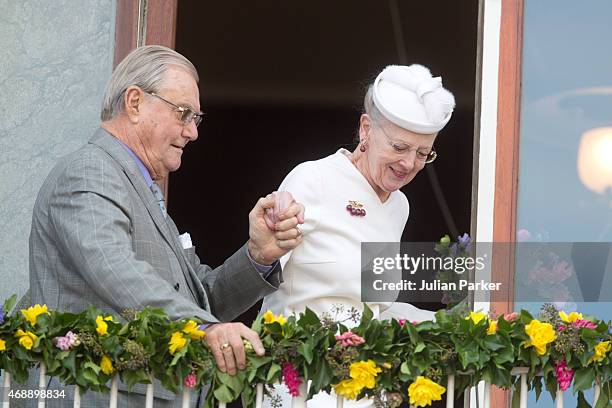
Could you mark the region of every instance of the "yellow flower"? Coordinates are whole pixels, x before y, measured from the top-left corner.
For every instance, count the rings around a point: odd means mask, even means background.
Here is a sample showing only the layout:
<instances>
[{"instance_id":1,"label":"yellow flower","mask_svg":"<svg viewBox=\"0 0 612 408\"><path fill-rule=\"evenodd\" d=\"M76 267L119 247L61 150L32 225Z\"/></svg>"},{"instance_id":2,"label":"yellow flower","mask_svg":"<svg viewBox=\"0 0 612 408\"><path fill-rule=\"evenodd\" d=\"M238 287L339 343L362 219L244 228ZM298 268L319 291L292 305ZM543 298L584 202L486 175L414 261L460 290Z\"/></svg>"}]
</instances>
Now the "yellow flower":
<instances>
[{"instance_id":1,"label":"yellow flower","mask_svg":"<svg viewBox=\"0 0 612 408\"><path fill-rule=\"evenodd\" d=\"M272 311L268 310L263 316L264 320L264 323L269 324L276 322L277 322L282 326L286 323L286 319L281 313L277 316L274 315Z\"/></svg>"},{"instance_id":2,"label":"yellow flower","mask_svg":"<svg viewBox=\"0 0 612 408\"><path fill-rule=\"evenodd\" d=\"M114 372L114 368L111 360L107 355L103 355L103 356L100 363L100 367L103 373L107 375L109 375L113 373Z\"/></svg>"},{"instance_id":3,"label":"yellow flower","mask_svg":"<svg viewBox=\"0 0 612 408\"><path fill-rule=\"evenodd\" d=\"M563 311L559 311L559 316L564 322L569 323L573 323L579 320L583 320L583 315L581 313L573 312L572 312L568 315Z\"/></svg>"},{"instance_id":4,"label":"yellow flower","mask_svg":"<svg viewBox=\"0 0 612 408\"><path fill-rule=\"evenodd\" d=\"M607 353L612 349L612 345L610 341L602 341L595 346L594 350L595 354L589 359L589 364L593 362L599 362L603 360L606 356Z\"/></svg>"},{"instance_id":5,"label":"yellow flower","mask_svg":"<svg viewBox=\"0 0 612 408\"><path fill-rule=\"evenodd\" d=\"M202 330L200 330L198 325L195 321L191 320L189 320L185 325L182 330L185 334L189 335L192 340L200 340L204 338L206 333Z\"/></svg>"},{"instance_id":6,"label":"yellow flower","mask_svg":"<svg viewBox=\"0 0 612 408\"><path fill-rule=\"evenodd\" d=\"M375 387L375 378L382 370L378 368L373 360L369 360L367 361L361 361L351 364L349 370L351 378L357 382L360 386L371 389Z\"/></svg>"},{"instance_id":7,"label":"yellow flower","mask_svg":"<svg viewBox=\"0 0 612 408\"><path fill-rule=\"evenodd\" d=\"M341 396L348 400L354 400L359 394L363 388L358 382L352 379L347 379L349 380L344 380L334 386L334 389L337 395Z\"/></svg>"},{"instance_id":8,"label":"yellow flower","mask_svg":"<svg viewBox=\"0 0 612 408\"><path fill-rule=\"evenodd\" d=\"M49 314L46 304L42 306L38 304L34 306L30 307L27 309L21 309L21 312L26 319L32 326L36 325L37 321L37 317L42 314Z\"/></svg>"},{"instance_id":9,"label":"yellow flower","mask_svg":"<svg viewBox=\"0 0 612 408\"><path fill-rule=\"evenodd\" d=\"M112 316L103 317L99 315L96 318L96 323L97 327L96 330L98 334L102 336L108 334L108 326L107 321L113 321Z\"/></svg>"},{"instance_id":10,"label":"yellow flower","mask_svg":"<svg viewBox=\"0 0 612 408\"><path fill-rule=\"evenodd\" d=\"M446 388L422 376L418 376L416 380L408 387L408 394L410 398L410 404L416 407L423 407L431 405L432 401L437 401L441 400L441 396L446 392Z\"/></svg>"},{"instance_id":11,"label":"yellow flower","mask_svg":"<svg viewBox=\"0 0 612 408\"><path fill-rule=\"evenodd\" d=\"M556 334L551 324L547 323L543 323L535 319L525 326L525 332L531 339L525 343L525 347L534 347L538 355L545 355L547 345L556 339Z\"/></svg>"},{"instance_id":12,"label":"yellow flower","mask_svg":"<svg viewBox=\"0 0 612 408\"><path fill-rule=\"evenodd\" d=\"M470 312L469 316L464 319L467 320L472 320L475 325L476 325L481 321L487 317L488 316L484 313L480 312L472 312L474 311Z\"/></svg>"},{"instance_id":13,"label":"yellow flower","mask_svg":"<svg viewBox=\"0 0 612 408\"><path fill-rule=\"evenodd\" d=\"M5 351L6 349L6 342L4 340L0 339L0 351Z\"/></svg>"},{"instance_id":14,"label":"yellow flower","mask_svg":"<svg viewBox=\"0 0 612 408\"><path fill-rule=\"evenodd\" d=\"M174 355L176 352L184 348L187 344L187 339L185 339L183 335L184 334L179 331L173 333L171 338L169 342L169 348L170 354Z\"/></svg>"},{"instance_id":15,"label":"yellow flower","mask_svg":"<svg viewBox=\"0 0 612 408\"><path fill-rule=\"evenodd\" d=\"M31 350L35 343L38 338L35 334L29 331L24 332L24 331L20 329L19 328L14 336L19 338L19 344L23 347L28 350Z\"/></svg>"},{"instance_id":16,"label":"yellow flower","mask_svg":"<svg viewBox=\"0 0 612 408\"><path fill-rule=\"evenodd\" d=\"M497 320L491 320L490 322L489 320L489 325L487 331L487 335L493 335L496 333L497 329Z\"/></svg>"}]
</instances>

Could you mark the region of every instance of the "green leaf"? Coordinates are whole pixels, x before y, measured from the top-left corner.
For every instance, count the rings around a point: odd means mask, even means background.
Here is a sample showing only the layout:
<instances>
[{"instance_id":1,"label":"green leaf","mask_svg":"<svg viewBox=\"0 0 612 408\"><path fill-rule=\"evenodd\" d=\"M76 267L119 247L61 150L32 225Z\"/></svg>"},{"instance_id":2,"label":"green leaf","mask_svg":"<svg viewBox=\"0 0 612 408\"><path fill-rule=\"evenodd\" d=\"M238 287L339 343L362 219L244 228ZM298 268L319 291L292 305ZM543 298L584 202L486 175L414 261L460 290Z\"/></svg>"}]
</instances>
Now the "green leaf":
<instances>
[{"instance_id":1,"label":"green leaf","mask_svg":"<svg viewBox=\"0 0 612 408\"><path fill-rule=\"evenodd\" d=\"M317 315L310 309L308 308L307 307L302 315L301 313L298 323L300 326L305 327L311 325L316 325L320 324L320 321Z\"/></svg>"},{"instance_id":2,"label":"green leaf","mask_svg":"<svg viewBox=\"0 0 612 408\"><path fill-rule=\"evenodd\" d=\"M12 310L16 302L17 296L18 295L14 294L11 296L4 302L3 309L6 314L9 314Z\"/></svg>"},{"instance_id":3,"label":"green leaf","mask_svg":"<svg viewBox=\"0 0 612 408\"><path fill-rule=\"evenodd\" d=\"M332 373L330 368L328 364L322 363L318 368L312 375L312 381L309 392L309 394L311 390L312 392L320 390L324 388L329 385L332 380Z\"/></svg>"},{"instance_id":4,"label":"green leaf","mask_svg":"<svg viewBox=\"0 0 612 408\"><path fill-rule=\"evenodd\" d=\"M213 393L215 397L219 402L223 402L228 403L234 400L235 399L231 391L226 385L223 384L219 386L219 387L215 389Z\"/></svg>"},{"instance_id":5,"label":"green leaf","mask_svg":"<svg viewBox=\"0 0 612 408\"><path fill-rule=\"evenodd\" d=\"M83 363L83 369L90 369L94 371L97 376L101 370L101 368L97 365L94 363L90 361Z\"/></svg>"},{"instance_id":6,"label":"green leaf","mask_svg":"<svg viewBox=\"0 0 612 408\"><path fill-rule=\"evenodd\" d=\"M312 339L310 339L304 343L300 344L298 347L298 352L302 355L303 355L307 363L310 364L312 363L313 359L314 343L313 345Z\"/></svg>"},{"instance_id":7,"label":"green leaf","mask_svg":"<svg viewBox=\"0 0 612 408\"><path fill-rule=\"evenodd\" d=\"M419 353L425 349L426 347L426 346L423 342L419 342L416 346L414 350L414 354Z\"/></svg>"},{"instance_id":8,"label":"green leaf","mask_svg":"<svg viewBox=\"0 0 612 408\"><path fill-rule=\"evenodd\" d=\"M574 393L592 388L595 380L595 372L590 368L583 368L575 371L573 390Z\"/></svg>"},{"instance_id":9,"label":"green leaf","mask_svg":"<svg viewBox=\"0 0 612 408\"><path fill-rule=\"evenodd\" d=\"M85 380L91 384L95 385L99 385L100 383L97 373L96 373L91 369L86 369L82 371L82 375Z\"/></svg>"},{"instance_id":10,"label":"green leaf","mask_svg":"<svg viewBox=\"0 0 612 408\"><path fill-rule=\"evenodd\" d=\"M239 395L242 391L244 387L244 382L246 375L243 371L238 371L236 375L232 375L218 371L217 371L216 375L219 382L228 388L232 395L231 400L237 399Z\"/></svg>"},{"instance_id":11,"label":"green leaf","mask_svg":"<svg viewBox=\"0 0 612 408\"><path fill-rule=\"evenodd\" d=\"M595 408L609 408L610 404L609 399L605 398L602 393L598 399L598 400L595 405Z\"/></svg>"},{"instance_id":12,"label":"green leaf","mask_svg":"<svg viewBox=\"0 0 612 408\"><path fill-rule=\"evenodd\" d=\"M266 382L271 383L277 374L278 373L281 371L281 367L279 364L273 363L270 368L267 374L266 378Z\"/></svg>"}]
</instances>

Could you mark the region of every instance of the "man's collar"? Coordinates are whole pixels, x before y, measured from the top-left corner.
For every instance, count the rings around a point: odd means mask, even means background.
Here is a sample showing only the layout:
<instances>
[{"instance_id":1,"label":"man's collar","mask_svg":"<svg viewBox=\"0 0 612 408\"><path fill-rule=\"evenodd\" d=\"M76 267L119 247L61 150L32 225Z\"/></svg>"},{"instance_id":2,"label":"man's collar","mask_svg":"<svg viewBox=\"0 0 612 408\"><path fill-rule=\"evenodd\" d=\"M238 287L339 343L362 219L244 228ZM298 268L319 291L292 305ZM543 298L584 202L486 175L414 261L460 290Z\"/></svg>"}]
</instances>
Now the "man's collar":
<instances>
[{"instance_id":1,"label":"man's collar","mask_svg":"<svg viewBox=\"0 0 612 408\"><path fill-rule=\"evenodd\" d=\"M138 167L146 182L149 188L154 182L148 170L142 161L127 145L117 138L114 139L124 148L125 148L128 153L135 161Z\"/></svg>"}]
</instances>

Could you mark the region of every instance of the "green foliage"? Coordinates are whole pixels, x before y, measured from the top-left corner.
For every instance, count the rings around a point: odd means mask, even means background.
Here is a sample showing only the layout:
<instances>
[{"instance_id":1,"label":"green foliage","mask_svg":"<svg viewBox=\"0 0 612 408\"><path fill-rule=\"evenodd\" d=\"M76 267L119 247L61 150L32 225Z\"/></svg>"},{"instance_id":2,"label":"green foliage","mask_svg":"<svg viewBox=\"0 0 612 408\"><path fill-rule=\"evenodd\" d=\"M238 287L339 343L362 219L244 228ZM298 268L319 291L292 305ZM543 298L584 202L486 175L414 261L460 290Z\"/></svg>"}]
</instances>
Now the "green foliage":
<instances>
[{"instance_id":1,"label":"green foliage","mask_svg":"<svg viewBox=\"0 0 612 408\"><path fill-rule=\"evenodd\" d=\"M543 355L537 353L525 328L535 319L529 312L523 311L511 317L470 314L463 308L437 312L435 321L415 323L393 320L376 320L366 304L362 313L349 309L350 318L343 320L317 315L309 309L297 316L290 316L286 319L271 315L257 319L252 327L260 336L266 351L264 356L257 355L246 341L247 367L233 376L218 370L205 339L190 336L186 328L191 319L173 321L159 308L127 312L120 318L92 308L77 314L49 311L38 315L34 325L20 311L8 312L0 326L0 338L6 348L0 351L0 367L10 373L15 381L23 383L27 380L28 370L41 362L46 364L48 375L58 377L64 384L78 384L83 391L106 391L110 379L117 374L130 387L157 379L169 390L180 393L188 376L195 382L195 388L212 385L205 404L212 408L214 399L228 403L241 397L246 406L254 406L257 383L270 384L283 381L283 364L291 363L304 381L310 381L308 398L321 391L331 391L335 385L350 378L350 368L353 363L371 360L380 371L373 388L363 388L358 397L380 398L391 395L398 401L408 401L408 387L419 375L445 386L449 375L456 375L455 392L459 394L482 379L500 387L515 387L513 401L518 401L518 377L510 374L514 366L528 367L528 386L539 396L545 389L554 396L558 386L555 368L562 360L574 372L573 390L578 396L578 406L590 407L582 392L601 383L601 396L595 408L612 408L612 366L609 352L597 353L603 342L611 341L610 324L591 317L581 318L583 325L561 321L548 304L536 319L553 327L556 339L548 344ZM15 334L20 330L37 336L30 349L26 348ZM364 341L353 345L344 345L335 337L350 332ZM78 340L67 349L60 349L57 339L66 335L73 332ZM173 333L181 333L186 342L172 354L170 345ZM102 362L104 355L112 362L113 371L105 373ZM3 310L10 311L15 303L13 297L3 305Z\"/></svg>"}]
</instances>

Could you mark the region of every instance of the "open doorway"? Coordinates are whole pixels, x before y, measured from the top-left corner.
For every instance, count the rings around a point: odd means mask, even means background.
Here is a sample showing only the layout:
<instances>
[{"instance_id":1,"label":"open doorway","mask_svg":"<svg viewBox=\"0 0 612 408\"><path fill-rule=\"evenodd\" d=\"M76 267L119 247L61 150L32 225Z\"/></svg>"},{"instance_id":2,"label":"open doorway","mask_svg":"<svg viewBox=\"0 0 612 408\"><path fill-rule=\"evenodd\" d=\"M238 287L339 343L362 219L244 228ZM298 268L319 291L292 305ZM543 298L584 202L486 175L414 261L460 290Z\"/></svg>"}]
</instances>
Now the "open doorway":
<instances>
[{"instance_id":1,"label":"open doorway","mask_svg":"<svg viewBox=\"0 0 612 408\"><path fill-rule=\"evenodd\" d=\"M343 147L353 150L365 87L384 66L403 62L424 64L435 74L443 77L444 86L455 94L457 106L449 125L439 135L435 146L439 157L433 165L454 226L443 215L429 175L424 171L403 189L410 202L410 217L403 236L403 241L434 241L454 229L460 233L469 232L471 207L478 20L478 0L455 2L440 0L422 2L395 0L348 0L293 2L274 0L263 2L181 0L178 4L176 49L192 61L200 74L201 107L206 114L198 141L184 151L182 168L171 176L169 188L169 209L181 232L190 232L200 257L211 265L218 265L247 240L248 213L258 198L276 189L287 173L299 163L324 157ZM257 306L242 318L248 324L258 310Z\"/></svg>"}]
</instances>

